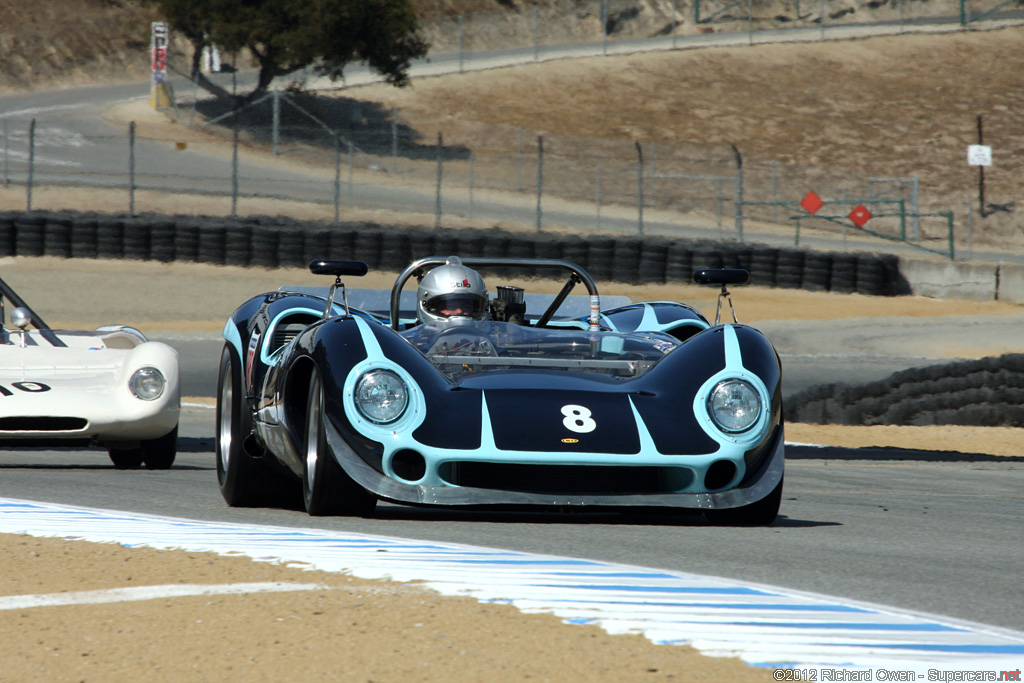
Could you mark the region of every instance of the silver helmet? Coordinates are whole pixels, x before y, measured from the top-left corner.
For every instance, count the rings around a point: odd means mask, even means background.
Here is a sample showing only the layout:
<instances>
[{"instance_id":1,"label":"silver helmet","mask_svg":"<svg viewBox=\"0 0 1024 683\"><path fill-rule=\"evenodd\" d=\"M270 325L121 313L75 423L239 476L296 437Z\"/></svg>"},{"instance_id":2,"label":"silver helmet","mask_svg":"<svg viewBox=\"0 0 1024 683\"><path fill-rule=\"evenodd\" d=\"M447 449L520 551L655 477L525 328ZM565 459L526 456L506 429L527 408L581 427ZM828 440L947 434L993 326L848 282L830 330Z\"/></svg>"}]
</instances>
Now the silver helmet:
<instances>
[{"instance_id":1,"label":"silver helmet","mask_svg":"<svg viewBox=\"0 0 1024 683\"><path fill-rule=\"evenodd\" d=\"M458 257L452 256L446 260L446 264L433 269L421 279L417 293L417 306L418 316L421 322L430 322L454 319L483 319L487 316L488 293L482 277L474 270L464 266Z\"/></svg>"}]
</instances>

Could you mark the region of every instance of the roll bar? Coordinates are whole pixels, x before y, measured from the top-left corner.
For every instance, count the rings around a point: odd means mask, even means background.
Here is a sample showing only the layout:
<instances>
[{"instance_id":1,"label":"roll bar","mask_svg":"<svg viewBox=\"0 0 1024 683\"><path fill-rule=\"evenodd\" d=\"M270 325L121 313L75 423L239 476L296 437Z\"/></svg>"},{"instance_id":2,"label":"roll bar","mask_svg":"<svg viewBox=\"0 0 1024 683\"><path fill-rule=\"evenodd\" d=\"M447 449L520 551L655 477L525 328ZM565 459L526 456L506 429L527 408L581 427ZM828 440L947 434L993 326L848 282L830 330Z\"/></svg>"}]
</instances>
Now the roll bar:
<instances>
[{"instance_id":1,"label":"roll bar","mask_svg":"<svg viewBox=\"0 0 1024 683\"><path fill-rule=\"evenodd\" d=\"M580 282L585 285L590 296L590 314L588 321L591 330L599 330L600 300L596 285L590 275L580 266L569 261L558 259L541 259L502 257L460 257L462 264L471 267L497 267L520 266L534 268L547 268L564 270L570 272L570 277L563 289L540 319L545 324L557 309L574 284ZM402 290L407 281L414 275L427 269L444 265L449 256L429 256L418 260L409 265L398 277L392 289L390 303L390 320L392 329L398 331L399 303Z\"/></svg>"}]
</instances>

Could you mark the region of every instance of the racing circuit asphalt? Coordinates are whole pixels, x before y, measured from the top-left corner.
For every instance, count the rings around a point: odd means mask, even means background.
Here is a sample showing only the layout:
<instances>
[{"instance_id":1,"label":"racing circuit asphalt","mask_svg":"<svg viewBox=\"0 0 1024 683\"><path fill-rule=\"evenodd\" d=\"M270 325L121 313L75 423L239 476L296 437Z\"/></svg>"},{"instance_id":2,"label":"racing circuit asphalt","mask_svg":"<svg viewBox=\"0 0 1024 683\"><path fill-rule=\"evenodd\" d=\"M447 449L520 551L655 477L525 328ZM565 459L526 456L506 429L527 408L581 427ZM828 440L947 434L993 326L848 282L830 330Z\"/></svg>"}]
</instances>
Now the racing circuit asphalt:
<instances>
[{"instance_id":1,"label":"racing circuit asphalt","mask_svg":"<svg viewBox=\"0 0 1024 683\"><path fill-rule=\"evenodd\" d=\"M189 407L183 415L179 455L174 467L167 471L115 470L103 450L25 449L0 453L0 497L208 520L337 530L502 548L519 551L582 558L732 578L888 605L1024 631L1024 612L1020 598L1020 569L1024 560L1020 521L1024 513L1024 463L1021 459L890 450L789 447L786 482L780 520L768 528L712 527L698 517L599 513L480 513L380 505L374 518L312 518L299 508L239 509L226 507L217 489L213 445L213 410Z\"/></svg>"}]
</instances>

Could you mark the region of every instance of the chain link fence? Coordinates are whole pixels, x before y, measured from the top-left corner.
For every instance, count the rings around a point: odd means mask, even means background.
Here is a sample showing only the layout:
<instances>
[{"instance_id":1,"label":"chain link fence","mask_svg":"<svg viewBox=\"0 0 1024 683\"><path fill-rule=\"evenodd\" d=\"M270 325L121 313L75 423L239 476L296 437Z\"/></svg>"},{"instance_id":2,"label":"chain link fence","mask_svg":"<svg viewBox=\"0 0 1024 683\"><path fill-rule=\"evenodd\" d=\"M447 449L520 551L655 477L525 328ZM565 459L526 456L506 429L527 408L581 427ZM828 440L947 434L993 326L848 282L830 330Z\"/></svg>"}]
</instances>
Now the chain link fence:
<instances>
[{"instance_id":1,"label":"chain link fence","mask_svg":"<svg viewBox=\"0 0 1024 683\"><path fill-rule=\"evenodd\" d=\"M383 209L429 215L437 228L453 217L478 223L513 224L540 232L549 228L674 237L771 241L779 245L813 245L816 239L841 240L869 235L954 257L953 212L947 208L922 214L916 178L856 178L845 172L743 157L742 150L723 145L663 144L545 134L521 128L473 124L429 134L419 130L402 112L343 97L321 97L292 87L273 91L239 111L206 96L180 74L171 80L176 95L173 116L186 127L230 140L232 155L217 165L184 154L173 164L157 161L154 144L183 146L175 139L136 140L134 124L122 142L109 136L67 140L57 128L14 128L3 118L2 165L4 187L25 185L27 210L32 210L32 188L40 184L100 186L126 189L125 210L137 213L137 189L230 196L232 216L240 203L254 197L312 202L332 208L335 222L348 208ZM620 49L669 49L681 42L742 37L778 40L782 31L813 40L839 28L861 27L877 34L942 21L967 24L981 12L962 3L951 17L948 4L894 0L855 5L846 0L816 2L699 2L596 0L521 7L518 11L439 18L426 23L438 62L444 49L450 70L470 68L475 59L540 60L565 47L570 36L602 54ZM82 164L63 166L45 161L47 148L67 145L123 147L123 157L84 154ZM239 161L239 149L257 149L302 166L307 172L270 172L262 164ZM822 212L812 215L799 202L811 188L825 201ZM858 204L874 215L866 229L849 218ZM236 87L236 73L211 75L227 88ZM186 55L176 55L170 66L183 66ZM988 10L1005 12L1006 2Z\"/></svg>"}]
</instances>

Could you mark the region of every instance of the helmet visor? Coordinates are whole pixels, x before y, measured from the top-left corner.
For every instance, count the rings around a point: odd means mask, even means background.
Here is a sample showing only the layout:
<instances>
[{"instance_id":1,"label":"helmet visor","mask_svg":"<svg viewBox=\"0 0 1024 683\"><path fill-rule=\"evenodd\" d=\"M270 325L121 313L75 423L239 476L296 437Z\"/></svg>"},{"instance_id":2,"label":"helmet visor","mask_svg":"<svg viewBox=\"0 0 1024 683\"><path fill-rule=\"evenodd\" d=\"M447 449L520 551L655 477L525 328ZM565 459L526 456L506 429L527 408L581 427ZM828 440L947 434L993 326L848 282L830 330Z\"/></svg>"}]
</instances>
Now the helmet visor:
<instances>
[{"instance_id":1,"label":"helmet visor","mask_svg":"<svg viewBox=\"0 0 1024 683\"><path fill-rule=\"evenodd\" d=\"M451 317L469 317L479 319L483 318L486 312L487 304L486 298L480 295L460 293L438 295L427 300L424 305L424 309L427 313L444 318Z\"/></svg>"}]
</instances>

